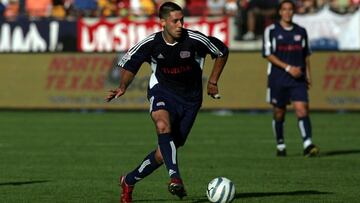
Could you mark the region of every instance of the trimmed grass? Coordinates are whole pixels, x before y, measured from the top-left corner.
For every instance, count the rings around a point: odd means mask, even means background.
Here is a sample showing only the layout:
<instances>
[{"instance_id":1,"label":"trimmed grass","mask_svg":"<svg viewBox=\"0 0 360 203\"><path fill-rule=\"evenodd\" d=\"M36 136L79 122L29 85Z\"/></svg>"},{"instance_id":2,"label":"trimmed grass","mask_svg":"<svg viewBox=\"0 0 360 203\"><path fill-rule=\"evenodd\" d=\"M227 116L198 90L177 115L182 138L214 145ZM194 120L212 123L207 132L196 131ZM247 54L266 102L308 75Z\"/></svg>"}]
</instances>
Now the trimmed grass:
<instances>
[{"instance_id":1,"label":"trimmed grass","mask_svg":"<svg viewBox=\"0 0 360 203\"><path fill-rule=\"evenodd\" d=\"M167 192L168 175L164 167L137 184L134 194L134 202L207 202L205 194L207 183L216 176L225 176L232 180L237 188L235 202L359 202L360 178L360 113L341 114L333 113L311 113L313 127L314 141L320 148L321 156L316 158L303 158L302 153L302 143L294 114L288 113L285 129L285 134L288 156L284 158L275 157L275 143L271 127L271 113L238 113L228 116L218 116L209 112L201 112L184 147L179 150L180 169L189 195L182 201L178 200ZM117 186L118 176L132 170L142 161L146 154L155 148L157 141L153 124L147 112L112 112L100 113L0 111L0 202L10 203L29 202L41 203L46 202L99 202L103 203L118 202L119 191Z\"/></svg>"}]
</instances>

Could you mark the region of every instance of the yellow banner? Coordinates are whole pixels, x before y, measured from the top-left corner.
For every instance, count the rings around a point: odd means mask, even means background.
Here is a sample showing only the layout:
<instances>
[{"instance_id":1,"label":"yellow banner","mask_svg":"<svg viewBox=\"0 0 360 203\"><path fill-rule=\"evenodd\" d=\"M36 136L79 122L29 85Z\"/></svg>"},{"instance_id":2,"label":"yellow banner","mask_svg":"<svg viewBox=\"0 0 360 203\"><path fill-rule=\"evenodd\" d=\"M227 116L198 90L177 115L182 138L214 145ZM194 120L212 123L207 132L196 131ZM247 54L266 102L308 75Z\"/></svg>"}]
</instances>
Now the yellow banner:
<instances>
[{"instance_id":1,"label":"yellow banner","mask_svg":"<svg viewBox=\"0 0 360 203\"><path fill-rule=\"evenodd\" d=\"M117 56L116 54L91 54L67 53L65 54L6 54L0 55L0 108L51 109L148 109L148 102L146 98L146 93L150 72L149 64L144 64L124 96L109 103L104 102L107 91L118 85L118 70L112 68ZM329 110L343 109L354 110L360 110L360 54L353 52L339 53L333 52L313 54L311 59L313 79L313 87L310 91L310 104L312 109ZM222 96L221 100L215 100L206 95L206 89L204 89L204 99L203 108L208 109L269 109L270 105L265 102L266 84L267 77L266 73L267 63L258 52L245 53L241 52L230 53L228 63L218 84ZM213 63L208 57L204 70L204 88Z\"/></svg>"}]
</instances>

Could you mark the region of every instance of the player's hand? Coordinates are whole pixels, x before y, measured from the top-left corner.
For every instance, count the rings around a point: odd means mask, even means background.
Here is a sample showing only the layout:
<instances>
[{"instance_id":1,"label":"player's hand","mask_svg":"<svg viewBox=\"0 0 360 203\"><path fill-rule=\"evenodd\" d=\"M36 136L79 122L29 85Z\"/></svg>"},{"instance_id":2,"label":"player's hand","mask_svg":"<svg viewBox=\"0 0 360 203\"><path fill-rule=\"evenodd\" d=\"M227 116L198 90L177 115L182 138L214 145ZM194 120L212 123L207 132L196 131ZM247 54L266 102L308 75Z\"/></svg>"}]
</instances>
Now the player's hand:
<instances>
[{"instance_id":1,"label":"player's hand","mask_svg":"<svg viewBox=\"0 0 360 203\"><path fill-rule=\"evenodd\" d=\"M109 93L105 100L108 102L110 102L112 99L117 98L121 96L125 93L125 89L121 88L116 88L118 89L109 90Z\"/></svg>"},{"instance_id":2,"label":"player's hand","mask_svg":"<svg viewBox=\"0 0 360 203\"><path fill-rule=\"evenodd\" d=\"M207 94L211 96L212 98L216 99L220 99L221 97L219 93L217 84L215 83L211 83L209 82L207 86Z\"/></svg>"},{"instance_id":3,"label":"player's hand","mask_svg":"<svg viewBox=\"0 0 360 203\"><path fill-rule=\"evenodd\" d=\"M309 90L312 86L312 80L309 78L308 77L306 83L307 81L307 87Z\"/></svg>"},{"instance_id":4,"label":"player's hand","mask_svg":"<svg viewBox=\"0 0 360 203\"><path fill-rule=\"evenodd\" d=\"M302 72L300 67L292 66L290 66L290 70L289 68L288 72L292 77L297 78L301 77L302 76Z\"/></svg>"}]
</instances>

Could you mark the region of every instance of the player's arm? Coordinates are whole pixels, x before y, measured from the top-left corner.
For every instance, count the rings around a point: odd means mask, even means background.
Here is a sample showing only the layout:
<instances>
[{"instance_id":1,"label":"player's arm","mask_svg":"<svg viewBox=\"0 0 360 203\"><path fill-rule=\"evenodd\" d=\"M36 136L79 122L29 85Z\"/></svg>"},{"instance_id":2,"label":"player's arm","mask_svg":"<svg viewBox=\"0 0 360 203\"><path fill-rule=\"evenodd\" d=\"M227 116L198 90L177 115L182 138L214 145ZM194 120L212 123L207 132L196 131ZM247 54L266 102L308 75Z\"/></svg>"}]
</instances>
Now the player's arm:
<instances>
[{"instance_id":1,"label":"player's arm","mask_svg":"<svg viewBox=\"0 0 360 203\"><path fill-rule=\"evenodd\" d=\"M127 88L135 77L135 74L130 71L123 68L121 68L120 73L120 84L118 88L110 90L108 96L106 97L106 101L109 102L113 99L116 98L117 98L125 94Z\"/></svg>"},{"instance_id":2,"label":"player's arm","mask_svg":"<svg viewBox=\"0 0 360 203\"><path fill-rule=\"evenodd\" d=\"M308 88L310 88L312 85L311 68L310 63L310 58L308 55L305 60L306 64L306 79L308 84Z\"/></svg>"},{"instance_id":3,"label":"player's arm","mask_svg":"<svg viewBox=\"0 0 360 203\"><path fill-rule=\"evenodd\" d=\"M291 64L286 63L278 58L278 57L273 54L269 54L271 55L266 56L267 60L271 63L283 69L291 75L292 77L297 78L301 76L302 74L301 68L299 67L292 66Z\"/></svg>"},{"instance_id":4,"label":"player's arm","mask_svg":"<svg viewBox=\"0 0 360 203\"><path fill-rule=\"evenodd\" d=\"M212 71L209 77L207 88L207 93L214 98L220 98L219 92L217 84L221 74L224 68L228 58L228 53L227 53L220 57L218 57L216 58L214 63Z\"/></svg>"},{"instance_id":5,"label":"player's arm","mask_svg":"<svg viewBox=\"0 0 360 203\"><path fill-rule=\"evenodd\" d=\"M213 46L210 52L212 58L215 58L213 68L209 77L208 83L207 86L207 93L212 97L218 99L220 98L218 86L218 81L227 61L228 57L229 51L228 47L221 41L218 39L212 36L208 37L210 41L212 46Z\"/></svg>"}]
</instances>

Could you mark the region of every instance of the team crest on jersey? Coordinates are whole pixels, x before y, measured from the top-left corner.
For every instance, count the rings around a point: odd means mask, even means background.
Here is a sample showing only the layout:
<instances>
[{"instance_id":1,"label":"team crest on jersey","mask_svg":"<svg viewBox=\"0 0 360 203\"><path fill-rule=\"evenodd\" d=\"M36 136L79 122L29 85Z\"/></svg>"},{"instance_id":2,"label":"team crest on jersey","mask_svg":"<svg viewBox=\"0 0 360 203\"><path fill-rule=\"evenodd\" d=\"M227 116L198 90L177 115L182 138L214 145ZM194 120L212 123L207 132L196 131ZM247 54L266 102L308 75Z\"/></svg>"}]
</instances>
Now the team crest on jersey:
<instances>
[{"instance_id":1,"label":"team crest on jersey","mask_svg":"<svg viewBox=\"0 0 360 203\"><path fill-rule=\"evenodd\" d=\"M183 58L189 58L190 56L191 55L189 51L181 51L180 53L180 57Z\"/></svg>"},{"instance_id":2,"label":"team crest on jersey","mask_svg":"<svg viewBox=\"0 0 360 203\"><path fill-rule=\"evenodd\" d=\"M294 38L295 41L300 41L301 39L301 35L295 35Z\"/></svg>"},{"instance_id":3,"label":"team crest on jersey","mask_svg":"<svg viewBox=\"0 0 360 203\"><path fill-rule=\"evenodd\" d=\"M280 34L281 35L278 35L277 39L280 40L284 39L282 38L284 37Z\"/></svg>"}]
</instances>

